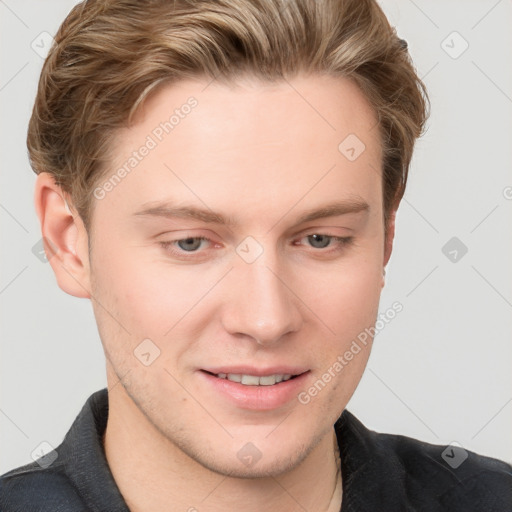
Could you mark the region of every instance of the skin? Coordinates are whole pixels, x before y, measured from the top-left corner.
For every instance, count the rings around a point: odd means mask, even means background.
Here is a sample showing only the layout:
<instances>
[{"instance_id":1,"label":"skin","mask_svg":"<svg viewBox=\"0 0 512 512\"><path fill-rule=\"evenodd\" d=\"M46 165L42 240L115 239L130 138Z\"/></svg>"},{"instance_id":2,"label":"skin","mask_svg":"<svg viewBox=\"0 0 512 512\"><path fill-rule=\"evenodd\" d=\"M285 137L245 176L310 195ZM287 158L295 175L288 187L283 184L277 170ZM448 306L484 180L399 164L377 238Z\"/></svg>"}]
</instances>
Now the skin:
<instances>
[{"instance_id":1,"label":"skin","mask_svg":"<svg viewBox=\"0 0 512 512\"><path fill-rule=\"evenodd\" d=\"M341 494L337 491L334 426L360 381L370 353L371 341L306 405L295 399L273 410L256 411L234 406L202 380L199 369L206 366L244 364L262 367L278 364L295 364L309 368L303 390L309 389L348 348L358 334L376 323L384 269L390 257L394 232L394 213L384 239L380 144L376 117L361 91L348 79L311 75L271 84L245 79L231 85L197 79L162 87L149 97L131 127L118 132L110 175L145 141L149 133L193 95L199 104L104 198L95 200L91 234L87 233L78 214L65 208L65 195L46 172L36 180L35 203L43 235L51 241L56 253L49 259L61 289L70 295L91 299L106 357L110 412L104 441L107 459L120 489L132 511L193 510L339 510ZM137 216L133 213L160 199L211 210L232 218L236 223L230 226L193 219ZM330 203L356 198L369 204L368 210L297 223L299 216ZM337 148L351 132L364 142L366 149L351 163ZM148 367L133 355L137 345L149 337L161 353ZM254 237L264 252L249 264L234 250L248 236ZM251 468L241 463L236 453L250 441L263 455ZM176 244L166 248L158 243L200 236L209 238L191 253ZM327 247L318 247L310 236L314 233L353 239L346 246L329 237Z\"/></svg>"}]
</instances>

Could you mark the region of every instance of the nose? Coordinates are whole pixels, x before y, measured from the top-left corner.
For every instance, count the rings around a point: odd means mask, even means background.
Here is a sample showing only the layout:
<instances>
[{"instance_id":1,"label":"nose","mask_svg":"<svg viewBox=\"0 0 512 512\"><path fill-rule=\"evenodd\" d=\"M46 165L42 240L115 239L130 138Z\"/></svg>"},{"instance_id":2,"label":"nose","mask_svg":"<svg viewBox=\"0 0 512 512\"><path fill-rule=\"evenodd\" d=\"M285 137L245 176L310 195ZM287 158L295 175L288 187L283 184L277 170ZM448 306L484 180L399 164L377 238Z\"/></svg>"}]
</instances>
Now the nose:
<instances>
[{"instance_id":1,"label":"nose","mask_svg":"<svg viewBox=\"0 0 512 512\"><path fill-rule=\"evenodd\" d=\"M233 272L231 272L229 284L230 288L223 311L222 320L224 328L233 335L250 337L261 345L268 345L277 342L287 334L298 331L303 323L302 315L299 306L300 301L293 292L293 277L276 264L276 259L271 257L266 250L255 262L249 263L238 261Z\"/></svg>"}]
</instances>

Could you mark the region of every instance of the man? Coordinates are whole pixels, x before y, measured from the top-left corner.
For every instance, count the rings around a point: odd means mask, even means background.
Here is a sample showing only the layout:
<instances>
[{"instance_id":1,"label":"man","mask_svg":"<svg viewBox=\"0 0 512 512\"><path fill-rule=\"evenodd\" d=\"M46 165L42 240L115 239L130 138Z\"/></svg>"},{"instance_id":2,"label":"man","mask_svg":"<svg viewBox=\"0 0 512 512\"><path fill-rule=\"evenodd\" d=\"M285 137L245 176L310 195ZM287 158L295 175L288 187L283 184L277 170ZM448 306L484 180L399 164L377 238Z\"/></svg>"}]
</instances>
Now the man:
<instances>
[{"instance_id":1,"label":"man","mask_svg":"<svg viewBox=\"0 0 512 512\"><path fill-rule=\"evenodd\" d=\"M374 330L386 265L391 255L396 211L404 191L415 139L421 134L428 110L424 88L414 70L404 42L398 38L376 3L369 1L278 0L166 1L104 0L79 3L62 24L42 72L28 136L30 158L36 174L35 204L50 261L61 289L74 296L91 299L106 358L108 388L91 396L51 461L36 462L9 472L1 478L0 510L81 511L278 510L282 511L419 510L512 510L512 466L474 453L455 469L441 459L443 448L401 436L375 434L344 409L361 379L371 349Z\"/></svg>"}]
</instances>

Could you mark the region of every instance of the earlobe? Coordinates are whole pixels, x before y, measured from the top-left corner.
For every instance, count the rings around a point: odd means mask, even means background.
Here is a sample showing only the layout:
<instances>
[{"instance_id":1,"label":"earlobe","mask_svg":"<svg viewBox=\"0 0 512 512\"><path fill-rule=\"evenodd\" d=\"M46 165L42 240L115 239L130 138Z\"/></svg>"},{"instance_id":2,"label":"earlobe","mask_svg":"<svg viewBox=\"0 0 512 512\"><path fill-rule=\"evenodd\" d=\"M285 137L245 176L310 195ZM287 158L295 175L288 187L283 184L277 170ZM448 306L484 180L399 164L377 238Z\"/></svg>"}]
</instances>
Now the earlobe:
<instances>
[{"instance_id":1,"label":"earlobe","mask_svg":"<svg viewBox=\"0 0 512 512\"><path fill-rule=\"evenodd\" d=\"M88 253L88 236L82 221L77 213L73 214L66 202L66 197L61 187L56 184L53 176L45 172L41 172L36 179L34 194L34 205L40 224L46 255L49 262L55 274L59 287L68 294L81 298L90 298L89 258Z\"/></svg>"}]
</instances>

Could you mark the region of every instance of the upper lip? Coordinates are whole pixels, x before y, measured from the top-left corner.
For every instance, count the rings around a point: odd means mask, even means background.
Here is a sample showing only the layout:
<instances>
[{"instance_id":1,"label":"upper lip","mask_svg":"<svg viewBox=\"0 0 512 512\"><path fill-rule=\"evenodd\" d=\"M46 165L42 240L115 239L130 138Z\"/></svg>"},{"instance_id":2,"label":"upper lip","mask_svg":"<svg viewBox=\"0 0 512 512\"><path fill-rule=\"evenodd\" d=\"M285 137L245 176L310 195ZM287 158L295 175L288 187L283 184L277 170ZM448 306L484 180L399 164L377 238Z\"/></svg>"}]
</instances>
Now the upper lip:
<instances>
[{"instance_id":1,"label":"upper lip","mask_svg":"<svg viewBox=\"0 0 512 512\"><path fill-rule=\"evenodd\" d=\"M203 371L215 374L223 373L228 374L237 374L257 376L259 377L280 374L299 375L309 370L308 368L293 366L275 366L263 368L256 368L256 367L240 365L241 366L217 367L202 368Z\"/></svg>"}]
</instances>

